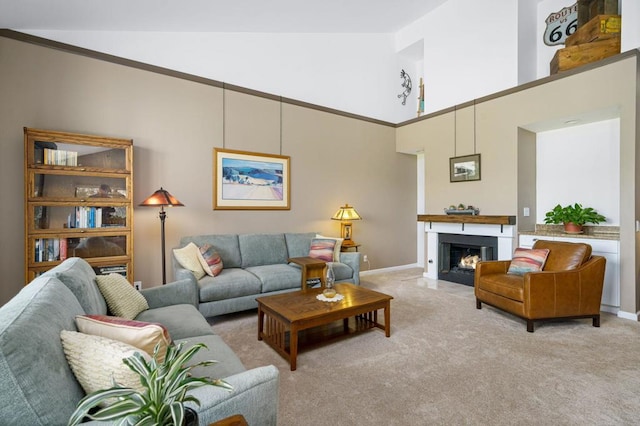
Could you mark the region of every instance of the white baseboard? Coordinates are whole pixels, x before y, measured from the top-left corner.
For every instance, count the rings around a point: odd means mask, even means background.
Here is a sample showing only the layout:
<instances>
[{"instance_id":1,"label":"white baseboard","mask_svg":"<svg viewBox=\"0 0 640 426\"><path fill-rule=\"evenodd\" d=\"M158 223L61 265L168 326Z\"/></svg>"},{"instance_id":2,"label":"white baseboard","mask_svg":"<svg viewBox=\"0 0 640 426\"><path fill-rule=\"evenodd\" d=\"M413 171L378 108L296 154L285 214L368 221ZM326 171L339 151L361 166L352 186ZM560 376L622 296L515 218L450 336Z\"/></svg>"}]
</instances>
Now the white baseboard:
<instances>
[{"instance_id":1,"label":"white baseboard","mask_svg":"<svg viewBox=\"0 0 640 426\"><path fill-rule=\"evenodd\" d=\"M621 310L620 309L617 313L617 316L620 318L627 319L631 320L638 321L639 315L639 313L633 313L625 312Z\"/></svg>"},{"instance_id":2,"label":"white baseboard","mask_svg":"<svg viewBox=\"0 0 640 426\"><path fill-rule=\"evenodd\" d=\"M360 271L360 276L364 276L377 273L381 273L395 271L408 269L420 267L420 265L416 263L413 264L403 265L384 268L369 270L364 271Z\"/></svg>"}]
</instances>

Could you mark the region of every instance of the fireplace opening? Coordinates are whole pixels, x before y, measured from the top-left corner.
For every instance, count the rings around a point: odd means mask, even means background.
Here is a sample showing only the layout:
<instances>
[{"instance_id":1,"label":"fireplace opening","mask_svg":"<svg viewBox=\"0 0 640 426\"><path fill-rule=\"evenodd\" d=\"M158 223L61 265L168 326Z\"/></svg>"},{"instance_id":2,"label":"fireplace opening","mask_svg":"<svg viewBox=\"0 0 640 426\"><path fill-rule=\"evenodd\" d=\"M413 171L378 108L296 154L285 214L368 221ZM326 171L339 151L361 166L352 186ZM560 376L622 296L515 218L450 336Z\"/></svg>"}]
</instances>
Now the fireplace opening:
<instances>
[{"instance_id":1,"label":"fireplace opening","mask_svg":"<svg viewBox=\"0 0 640 426\"><path fill-rule=\"evenodd\" d=\"M470 286L474 286L474 275L477 262L484 260L496 260L498 252L498 237L453 234L438 233L439 251L438 279L454 282Z\"/></svg>"}]
</instances>

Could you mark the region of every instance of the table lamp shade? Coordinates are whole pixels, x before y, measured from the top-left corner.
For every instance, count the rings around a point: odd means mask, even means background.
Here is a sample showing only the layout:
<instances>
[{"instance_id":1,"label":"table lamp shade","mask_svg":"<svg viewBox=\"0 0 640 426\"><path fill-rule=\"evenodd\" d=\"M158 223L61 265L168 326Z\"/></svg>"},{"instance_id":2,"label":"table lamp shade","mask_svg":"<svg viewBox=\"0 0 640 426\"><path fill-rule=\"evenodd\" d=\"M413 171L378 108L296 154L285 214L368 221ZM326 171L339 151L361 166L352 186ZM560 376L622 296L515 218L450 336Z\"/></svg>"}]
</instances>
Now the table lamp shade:
<instances>
[{"instance_id":1,"label":"table lamp shade","mask_svg":"<svg viewBox=\"0 0 640 426\"><path fill-rule=\"evenodd\" d=\"M339 208L338 210L331 219L334 220L350 221L355 220L361 220L362 218L355 209L355 208L346 204L344 206Z\"/></svg>"}]
</instances>

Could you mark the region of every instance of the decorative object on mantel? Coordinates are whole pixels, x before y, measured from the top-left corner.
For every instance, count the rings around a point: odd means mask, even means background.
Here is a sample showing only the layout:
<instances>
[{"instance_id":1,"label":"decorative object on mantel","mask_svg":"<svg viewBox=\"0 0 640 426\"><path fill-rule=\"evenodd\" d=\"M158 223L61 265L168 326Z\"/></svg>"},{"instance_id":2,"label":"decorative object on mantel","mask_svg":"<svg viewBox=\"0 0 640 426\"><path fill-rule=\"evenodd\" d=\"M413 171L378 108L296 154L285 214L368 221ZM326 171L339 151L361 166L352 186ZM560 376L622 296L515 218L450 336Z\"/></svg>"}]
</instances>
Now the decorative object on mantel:
<instances>
[{"instance_id":1,"label":"decorative object on mantel","mask_svg":"<svg viewBox=\"0 0 640 426\"><path fill-rule=\"evenodd\" d=\"M444 209L445 214L450 215L478 215L480 211L479 209L471 205L466 206L463 204L459 204L458 206L452 205Z\"/></svg>"},{"instance_id":2,"label":"decorative object on mantel","mask_svg":"<svg viewBox=\"0 0 640 426\"><path fill-rule=\"evenodd\" d=\"M402 98L402 105L406 105L406 100L409 95L410 95L412 88L412 83L409 75L405 71L403 68L400 73L400 77L403 79L403 83L401 85L404 89L402 93L398 95L398 98Z\"/></svg>"},{"instance_id":3,"label":"decorative object on mantel","mask_svg":"<svg viewBox=\"0 0 640 426\"><path fill-rule=\"evenodd\" d=\"M552 210L547 212L544 220L545 224L564 224L564 229L566 233L575 234L579 234L583 232L583 224L588 223L599 224L607 219L602 215L601 215L591 207L583 208L581 204L576 203L573 205L568 205L563 207L559 204L555 206Z\"/></svg>"}]
</instances>

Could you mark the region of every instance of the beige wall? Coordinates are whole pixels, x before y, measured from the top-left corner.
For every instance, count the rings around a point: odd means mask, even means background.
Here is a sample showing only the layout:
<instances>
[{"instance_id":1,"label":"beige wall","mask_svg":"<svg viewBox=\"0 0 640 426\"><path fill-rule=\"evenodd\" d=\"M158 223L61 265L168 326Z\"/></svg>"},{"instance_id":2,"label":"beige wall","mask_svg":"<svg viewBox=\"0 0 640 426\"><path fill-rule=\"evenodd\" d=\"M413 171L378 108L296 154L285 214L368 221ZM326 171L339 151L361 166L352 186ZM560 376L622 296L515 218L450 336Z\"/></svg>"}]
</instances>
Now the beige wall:
<instances>
[{"instance_id":1,"label":"beige wall","mask_svg":"<svg viewBox=\"0 0 640 426\"><path fill-rule=\"evenodd\" d=\"M525 203L535 206L535 171L526 164L528 157L535 163L535 151L531 145L535 139L535 132L549 130L559 127L570 118L581 117L586 121L620 117L620 184L621 310L633 314L640 310L639 295L637 279L640 262L635 221L640 215L638 206L640 169L636 163L640 156L637 149L639 115L638 51L633 51L611 59L583 72L579 70L544 79L516 90L478 101L476 105L476 151L482 155L482 178L480 182L449 183L448 158L453 155L455 145L459 156L469 154L468 132L460 132L462 120L473 120L473 114L457 114L457 119L453 109L402 125L397 130L397 148L398 152L415 153L424 149L426 214L441 214L444 207L454 203L472 204L481 208L481 215L519 215ZM453 121L457 121L457 138L467 138L464 142L455 141ZM530 229L530 224L519 216L519 225Z\"/></svg>"},{"instance_id":2,"label":"beige wall","mask_svg":"<svg viewBox=\"0 0 640 426\"><path fill-rule=\"evenodd\" d=\"M354 223L354 239L362 244L361 251L368 254L372 269L416 263L416 158L395 151L395 129L391 126L333 114L279 101L173 77L6 38L0 36L0 145L0 185L3 201L0 208L2 245L0 259L3 282L0 288L0 304L18 292L24 283L23 174L23 126L134 139L134 230L135 280L142 280L145 288L161 282L160 249L160 223L155 209L136 206L161 185L184 203L185 207L169 209L166 226L168 248L177 246L180 236L207 233L228 233L317 231L333 235L339 235L339 223L329 219L338 207L347 202L355 206L364 219ZM214 147L287 155L291 157L291 211L212 211L212 159ZM173 276L169 265L167 275Z\"/></svg>"}]
</instances>

